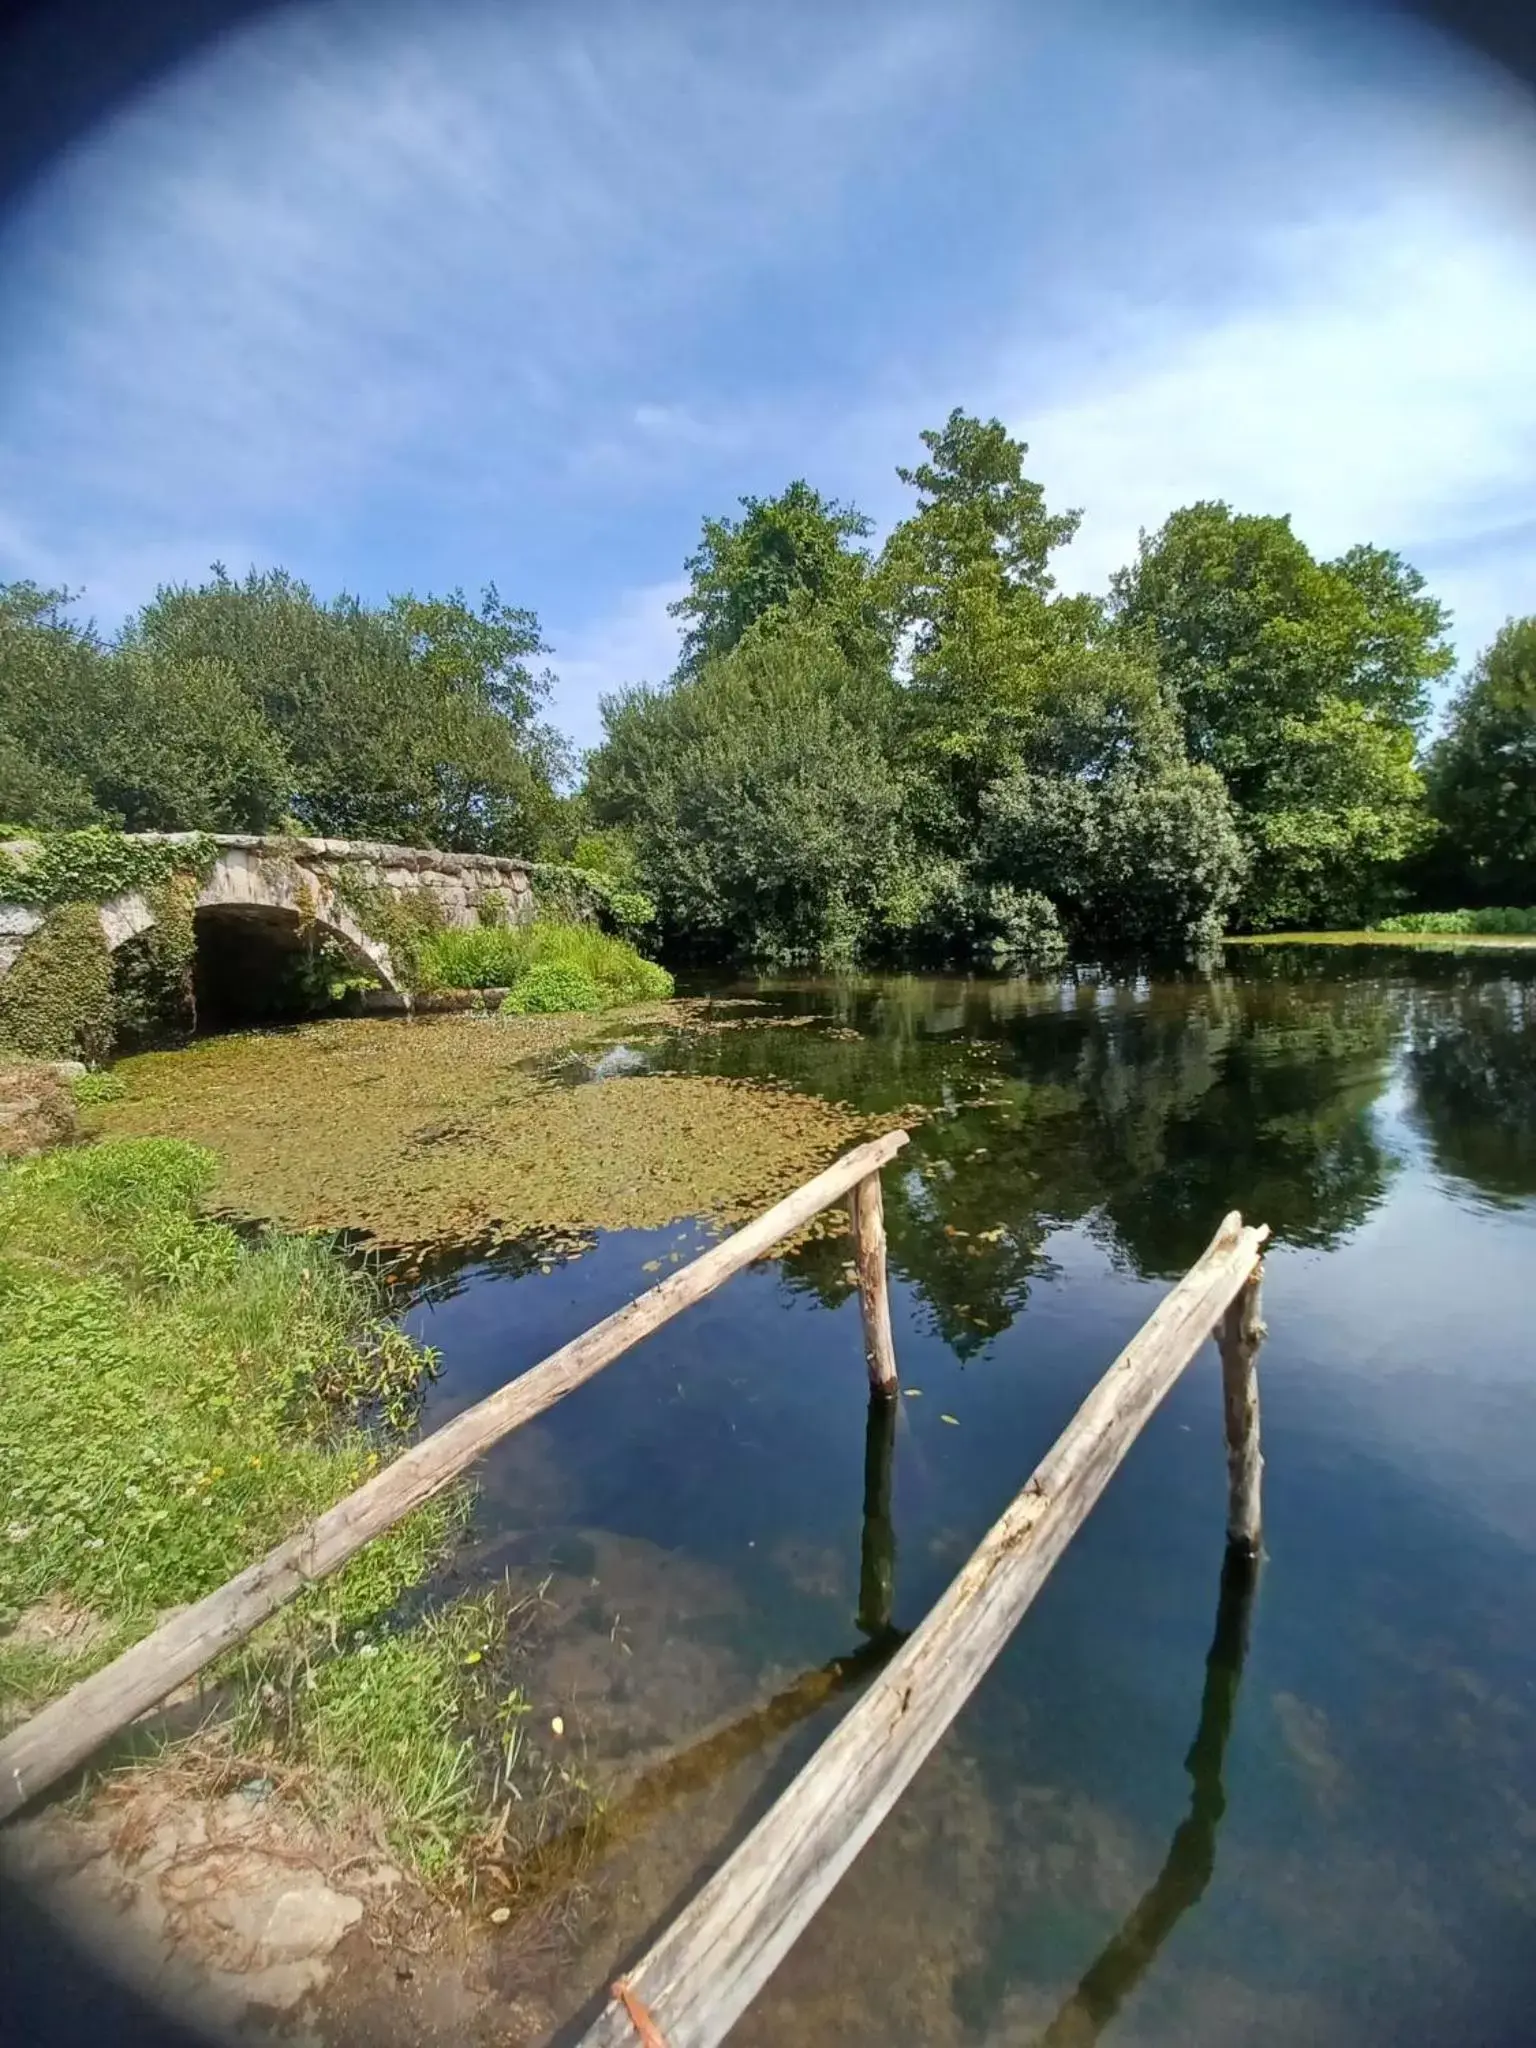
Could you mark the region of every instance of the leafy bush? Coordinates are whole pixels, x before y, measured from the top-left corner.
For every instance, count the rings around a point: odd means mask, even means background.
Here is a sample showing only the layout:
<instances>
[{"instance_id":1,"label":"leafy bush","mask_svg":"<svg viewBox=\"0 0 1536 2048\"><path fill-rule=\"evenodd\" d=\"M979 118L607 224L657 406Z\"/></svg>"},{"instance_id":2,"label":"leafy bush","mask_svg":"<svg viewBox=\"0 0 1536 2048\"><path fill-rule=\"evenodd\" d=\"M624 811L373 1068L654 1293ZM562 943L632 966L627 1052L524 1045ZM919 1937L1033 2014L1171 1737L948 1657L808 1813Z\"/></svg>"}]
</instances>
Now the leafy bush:
<instances>
[{"instance_id":1,"label":"leafy bush","mask_svg":"<svg viewBox=\"0 0 1536 2048\"><path fill-rule=\"evenodd\" d=\"M768 959L848 957L864 949L879 925L880 907L909 852L902 816L903 786L891 738L898 698L890 677L852 664L832 631L790 618L770 632L755 627L732 649L664 691L636 689L604 702L607 741L591 765L589 799L598 818L631 834L647 889L655 896L662 932L702 954Z\"/></svg>"},{"instance_id":2,"label":"leafy bush","mask_svg":"<svg viewBox=\"0 0 1536 2048\"><path fill-rule=\"evenodd\" d=\"M508 988L508 1011L598 1010L671 996L674 983L666 970L645 959L629 942L589 926L540 920L528 925L446 929L429 937L419 958L419 985L424 988Z\"/></svg>"},{"instance_id":3,"label":"leafy bush","mask_svg":"<svg viewBox=\"0 0 1536 2048\"><path fill-rule=\"evenodd\" d=\"M504 998L501 1008L504 1014L594 1012L605 1007L602 990L580 967L548 961L530 968Z\"/></svg>"},{"instance_id":4,"label":"leafy bush","mask_svg":"<svg viewBox=\"0 0 1536 2048\"><path fill-rule=\"evenodd\" d=\"M1046 895L1060 911L1077 942L1092 947L1105 943L1150 946L1175 942L1198 948L1218 936L1243 872L1243 854L1223 786L1212 770L1178 762L1158 772L1115 771L1098 782L1018 768L1001 778L985 799L983 857L994 877L1018 890Z\"/></svg>"},{"instance_id":5,"label":"leafy bush","mask_svg":"<svg viewBox=\"0 0 1536 2048\"><path fill-rule=\"evenodd\" d=\"M0 1042L30 1057L45 1059L80 1058L94 1063L107 1057L117 1024L111 958L94 904L71 902L51 911L40 929L28 939L15 963L0 981Z\"/></svg>"},{"instance_id":6,"label":"leafy bush","mask_svg":"<svg viewBox=\"0 0 1536 2048\"><path fill-rule=\"evenodd\" d=\"M1045 968L1057 964L1066 956L1067 944L1054 903L1040 891L1016 889L1007 884L998 884L986 891L984 914L992 927L991 950L995 960Z\"/></svg>"},{"instance_id":7,"label":"leafy bush","mask_svg":"<svg viewBox=\"0 0 1536 2048\"><path fill-rule=\"evenodd\" d=\"M1368 928L1385 933L1467 935L1536 935L1536 907L1408 913L1383 919Z\"/></svg>"}]
</instances>

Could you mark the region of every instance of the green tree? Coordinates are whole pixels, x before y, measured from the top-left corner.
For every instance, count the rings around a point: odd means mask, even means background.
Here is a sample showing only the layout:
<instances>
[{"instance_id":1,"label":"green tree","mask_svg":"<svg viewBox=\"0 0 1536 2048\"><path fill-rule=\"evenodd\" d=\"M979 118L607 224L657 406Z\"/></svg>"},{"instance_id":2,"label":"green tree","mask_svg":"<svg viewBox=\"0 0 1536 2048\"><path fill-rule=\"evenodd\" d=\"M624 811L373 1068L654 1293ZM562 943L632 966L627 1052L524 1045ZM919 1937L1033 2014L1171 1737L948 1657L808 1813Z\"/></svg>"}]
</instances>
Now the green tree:
<instances>
[{"instance_id":1,"label":"green tree","mask_svg":"<svg viewBox=\"0 0 1536 2048\"><path fill-rule=\"evenodd\" d=\"M18 582L0 585L0 821L41 830L66 830L103 822L103 813L91 790L89 733L107 701L101 680L107 654L92 626L79 624L69 616L71 593Z\"/></svg>"},{"instance_id":2,"label":"green tree","mask_svg":"<svg viewBox=\"0 0 1536 2048\"><path fill-rule=\"evenodd\" d=\"M0 591L0 717L8 742L0 775L0 817L41 829L67 829L103 820L133 830L262 830L282 812L289 777L284 749L227 664L199 657L152 660L140 646L112 647L67 617L68 595L19 584Z\"/></svg>"},{"instance_id":3,"label":"green tree","mask_svg":"<svg viewBox=\"0 0 1536 2048\"><path fill-rule=\"evenodd\" d=\"M1249 922L1341 923L1382 901L1392 866L1417 843L1423 791L1412 767L1413 741L1427 714L1430 684L1450 666L1445 613L1415 570L1388 551L1361 545L1332 562L1317 562L1283 517L1238 516L1223 502L1201 502L1174 512L1155 535L1142 537L1138 560L1112 578L1110 611L1117 633L1153 655L1178 711L1191 760L1214 767L1227 785L1254 858L1244 912Z\"/></svg>"},{"instance_id":4,"label":"green tree","mask_svg":"<svg viewBox=\"0 0 1536 2048\"><path fill-rule=\"evenodd\" d=\"M827 621L793 617L758 622L733 648L665 689L636 687L604 700L605 744L591 760L587 796L596 821L628 832L664 932L673 943L718 956L844 958L868 946L903 863L902 790L889 742L893 692L887 673L853 664Z\"/></svg>"},{"instance_id":5,"label":"green tree","mask_svg":"<svg viewBox=\"0 0 1536 2048\"><path fill-rule=\"evenodd\" d=\"M217 567L207 584L163 588L126 631L123 644L157 674L192 663L212 663L230 674L285 750L291 775L286 809L305 827L320 834L377 838L467 850L537 852L558 806L552 780L564 764L560 743L537 715L551 685L528 662L544 650L533 614L504 606L493 588L475 610L458 591L445 598L402 596L377 609L345 595L325 604L285 572L252 573L239 583Z\"/></svg>"},{"instance_id":6,"label":"green tree","mask_svg":"<svg viewBox=\"0 0 1536 2048\"><path fill-rule=\"evenodd\" d=\"M93 783L98 802L130 831L178 830L256 832L267 830L283 814L291 775L285 749L226 663L205 657L150 662L136 649L113 656L106 676L113 696L96 729Z\"/></svg>"},{"instance_id":7,"label":"green tree","mask_svg":"<svg viewBox=\"0 0 1536 2048\"><path fill-rule=\"evenodd\" d=\"M1057 595L1048 560L1078 529L1078 512L1050 513L1041 486L1023 474L1028 445L1011 437L998 420L982 421L955 410L942 428L921 434L929 459L897 474L918 492L917 509L891 532L876 570L876 589L906 652L911 743L933 785L930 831L957 849L970 838L982 789L1016 749L1052 656L1089 638L1098 614L1093 600Z\"/></svg>"},{"instance_id":8,"label":"green tree","mask_svg":"<svg viewBox=\"0 0 1536 2048\"><path fill-rule=\"evenodd\" d=\"M690 578L690 592L669 607L670 614L686 622L681 654L681 673L696 673L705 663L734 649L749 629L778 613L814 611L833 622L850 655L861 641L880 638L880 624L869 603L869 556L858 544L871 533L871 522L854 508L829 499L798 479L775 498L742 497L743 517L705 519L700 547L684 563Z\"/></svg>"},{"instance_id":9,"label":"green tree","mask_svg":"<svg viewBox=\"0 0 1536 2048\"><path fill-rule=\"evenodd\" d=\"M1431 807L1443 834L1436 856L1446 885L1473 905L1536 903L1536 617L1508 621L1479 659L1452 703L1445 735L1430 752L1428 779Z\"/></svg>"}]
</instances>

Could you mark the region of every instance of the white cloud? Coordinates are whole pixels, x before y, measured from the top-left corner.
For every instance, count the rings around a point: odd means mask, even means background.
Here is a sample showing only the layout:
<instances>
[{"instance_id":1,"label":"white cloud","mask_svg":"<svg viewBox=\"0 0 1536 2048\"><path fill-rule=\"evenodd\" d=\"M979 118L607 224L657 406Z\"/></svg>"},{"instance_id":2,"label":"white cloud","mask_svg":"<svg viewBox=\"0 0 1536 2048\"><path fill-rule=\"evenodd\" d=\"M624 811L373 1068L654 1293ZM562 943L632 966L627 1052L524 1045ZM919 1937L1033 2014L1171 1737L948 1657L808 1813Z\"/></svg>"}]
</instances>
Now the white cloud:
<instances>
[{"instance_id":1,"label":"white cloud","mask_svg":"<svg viewBox=\"0 0 1536 2048\"><path fill-rule=\"evenodd\" d=\"M1291 513L1300 536L1326 554L1363 539L1394 546L1428 563L1478 536L1536 520L1536 377L1532 373L1536 312L1536 241L1499 233L1470 211L1405 199L1392 209L1276 236L1265 253L1269 284L1246 309L1206 326L1156 305L1122 312L1118 348L1080 388L1063 391L1041 410L1013 391L1008 416L1031 443L1033 471L1047 481L1051 499L1085 508L1082 530L1063 562L1063 580L1092 589L1134 553L1138 527L1154 528L1175 506L1203 497L1224 497L1243 510ZM1521 555L1498 564L1447 560L1439 584L1478 636L1493 609L1501 618L1517 594ZM1536 568L1530 529L1525 530L1524 565Z\"/></svg>"},{"instance_id":2,"label":"white cloud","mask_svg":"<svg viewBox=\"0 0 1536 2048\"><path fill-rule=\"evenodd\" d=\"M342 516L383 481L497 501L502 481L480 454L492 439L541 464L551 449L562 460L592 427L592 391L631 375L732 276L814 239L906 105L925 92L938 55L953 63L969 11L873 10L774 34L755 9L684 9L664 25L602 0L573 11L401 3L375 9L350 4L271 17L171 80L62 167L2 250L12 307L28 302L28 322L0 320L10 399L0 404L0 433L29 487L46 496L61 460L75 486L170 528L194 502L278 517L306 499ZM691 430L686 406L632 406L625 428L644 445Z\"/></svg>"},{"instance_id":3,"label":"white cloud","mask_svg":"<svg viewBox=\"0 0 1536 2048\"><path fill-rule=\"evenodd\" d=\"M552 664L558 679L554 708L557 723L583 748L597 744L602 737L598 699L632 682L663 683L677 664L680 634L677 622L668 616L667 607L687 592L687 579L677 579L627 591L610 612L587 624L563 633L553 625L547 633L556 650Z\"/></svg>"}]
</instances>

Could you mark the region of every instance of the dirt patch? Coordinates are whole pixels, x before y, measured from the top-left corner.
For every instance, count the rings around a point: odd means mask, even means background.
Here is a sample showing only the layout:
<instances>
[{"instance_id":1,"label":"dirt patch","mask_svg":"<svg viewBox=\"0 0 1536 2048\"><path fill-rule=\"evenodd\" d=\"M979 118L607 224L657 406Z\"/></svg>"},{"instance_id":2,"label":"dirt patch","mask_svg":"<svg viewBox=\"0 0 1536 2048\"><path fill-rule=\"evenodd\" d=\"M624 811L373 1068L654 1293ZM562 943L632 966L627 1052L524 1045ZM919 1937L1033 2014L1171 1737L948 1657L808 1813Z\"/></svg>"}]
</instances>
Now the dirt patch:
<instances>
[{"instance_id":1,"label":"dirt patch","mask_svg":"<svg viewBox=\"0 0 1536 2048\"><path fill-rule=\"evenodd\" d=\"M385 1244L419 1246L516 1238L534 1229L653 1228L692 1214L737 1219L779 1198L873 1128L849 1109L767 1083L630 1073L573 1086L548 1070L548 1056L576 1045L611 1049L687 1017L688 1005L651 1005L602 1022L584 1018L351 1020L280 1033L223 1038L119 1064L130 1095L95 1112L91 1127L108 1135L170 1135L211 1146L224 1161L215 1197L232 1210L296 1227L358 1230Z\"/></svg>"},{"instance_id":2,"label":"dirt patch","mask_svg":"<svg viewBox=\"0 0 1536 2048\"><path fill-rule=\"evenodd\" d=\"M64 1075L54 1063L12 1062L0 1064L0 1160L25 1158L71 1140L77 1131L76 1109Z\"/></svg>"},{"instance_id":3,"label":"dirt patch","mask_svg":"<svg viewBox=\"0 0 1536 2048\"><path fill-rule=\"evenodd\" d=\"M27 1608L6 1635L5 1641L12 1647L43 1650L63 1658L73 1658L89 1653L111 1638L116 1631L111 1624L89 1610L76 1605L60 1594L53 1594Z\"/></svg>"},{"instance_id":4,"label":"dirt patch","mask_svg":"<svg viewBox=\"0 0 1536 2048\"><path fill-rule=\"evenodd\" d=\"M7 1873L32 1887L51 1910L164 2009L226 2027L284 2015L327 1981L339 1946L368 1920L400 1930L430 1909L372 1841L319 1830L301 1804L268 1778L251 1780L217 1796L196 1796L182 1772L157 1768L103 1787L84 1815L56 1809L9 1827L2 1842Z\"/></svg>"}]
</instances>

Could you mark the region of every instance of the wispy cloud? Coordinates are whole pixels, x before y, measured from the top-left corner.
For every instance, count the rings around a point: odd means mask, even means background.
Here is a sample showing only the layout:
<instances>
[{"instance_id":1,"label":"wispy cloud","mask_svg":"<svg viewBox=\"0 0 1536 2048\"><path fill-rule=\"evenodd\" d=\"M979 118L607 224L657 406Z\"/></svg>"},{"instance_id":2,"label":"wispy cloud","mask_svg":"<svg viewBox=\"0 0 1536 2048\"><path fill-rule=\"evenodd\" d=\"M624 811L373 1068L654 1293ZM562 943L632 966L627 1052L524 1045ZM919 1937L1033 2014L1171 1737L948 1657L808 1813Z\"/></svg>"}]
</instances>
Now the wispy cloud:
<instances>
[{"instance_id":1,"label":"wispy cloud","mask_svg":"<svg viewBox=\"0 0 1536 2048\"><path fill-rule=\"evenodd\" d=\"M1174 504L1204 494L1283 511L1321 548L1369 537L1421 552L1467 619L1504 615L1529 564L1534 402L1524 360L1536 305L1536 139L1499 93L1380 25L1190 0L1098 0L1078 14L1005 0L789 0L773 13L738 0L638 9L610 0L502 7L487 0L315 0L267 18L152 94L60 169L0 239L0 570L80 584L107 618L164 576L281 560L319 585L367 591L488 580L540 610L559 649L563 715L589 739L599 690L671 668L676 638L664 608L702 517L801 474L888 522L906 506L893 469L953 404L999 412L1026 436L1051 497L1088 513L1066 573L1095 585Z\"/></svg>"},{"instance_id":2,"label":"wispy cloud","mask_svg":"<svg viewBox=\"0 0 1536 2048\"><path fill-rule=\"evenodd\" d=\"M1114 361L1098 366L1090 383L1037 410L1016 397L1010 407L1056 497L1085 507L1084 524L1069 557L1071 579L1093 588L1134 551L1138 527L1155 527L1172 507L1199 497L1225 497L1243 509L1288 512L1308 543L1329 554L1368 538L1435 560L1470 633L1484 635L1489 609L1474 564L1456 562L1459 541L1493 530L1519 528L1536 518L1536 389L1529 338L1536 332L1536 243L1493 232L1432 198L1274 238L1270 289L1261 301L1209 326L1148 316L1122 332Z\"/></svg>"},{"instance_id":3,"label":"wispy cloud","mask_svg":"<svg viewBox=\"0 0 1536 2048\"><path fill-rule=\"evenodd\" d=\"M596 745L601 738L600 698L633 683L664 683L677 665L680 637L677 621L668 615L668 607L687 591L686 579L678 579L624 592L609 611L563 634L557 625L550 630L556 650L552 664L560 684L560 711L563 725L581 749Z\"/></svg>"}]
</instances>

